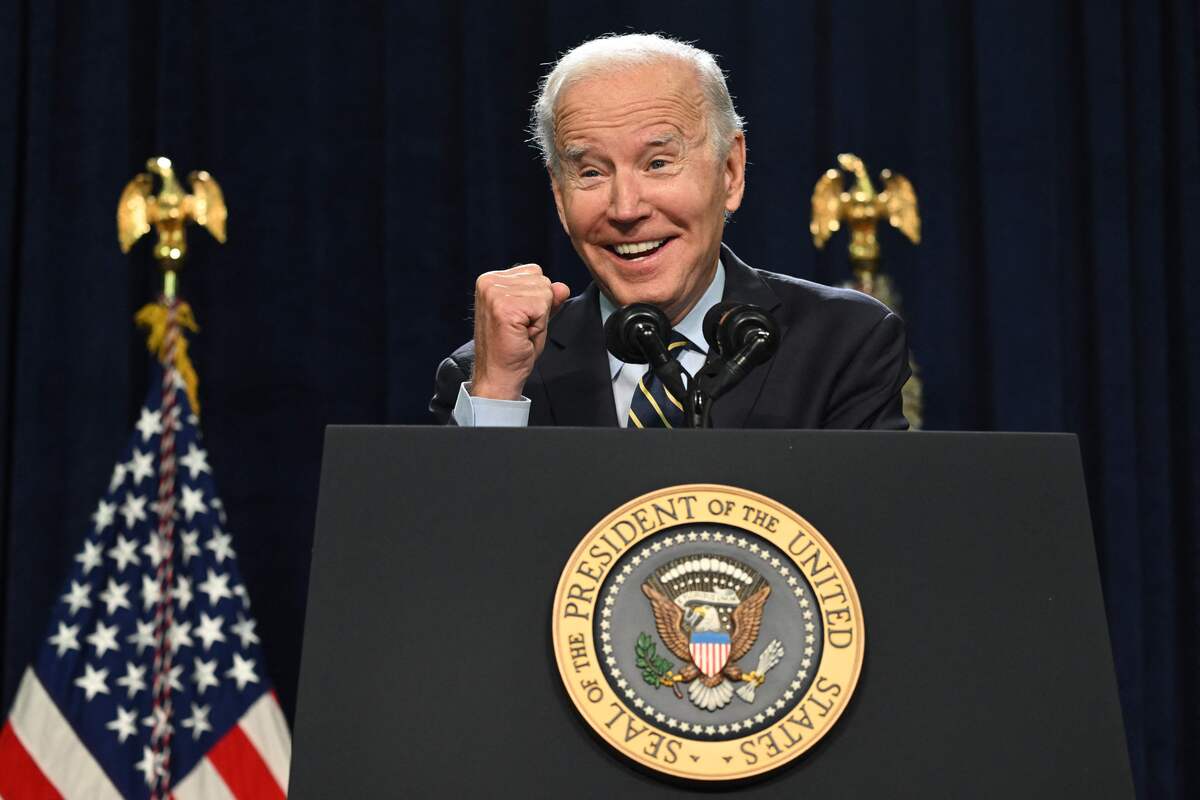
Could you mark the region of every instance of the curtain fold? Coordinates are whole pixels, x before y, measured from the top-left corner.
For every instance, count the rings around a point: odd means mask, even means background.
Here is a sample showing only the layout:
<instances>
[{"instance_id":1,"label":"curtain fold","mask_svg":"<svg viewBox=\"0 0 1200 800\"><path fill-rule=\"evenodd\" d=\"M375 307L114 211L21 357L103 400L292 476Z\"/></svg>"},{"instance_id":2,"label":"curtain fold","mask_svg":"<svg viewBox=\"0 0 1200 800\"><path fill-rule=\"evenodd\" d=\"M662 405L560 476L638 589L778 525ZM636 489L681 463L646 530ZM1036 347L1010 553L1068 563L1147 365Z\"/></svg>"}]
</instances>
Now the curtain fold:
<instances>
[{"instance_id":1,"label":"curtain fold","mask_svg":"<svg viewBox=\"0 0 1200 800\"><path fill-rule=\"evenodd\" d=\"M1196 267L1200 210L1200 144L1196 6L1183 0L1105 4L1067 0L1019 7L991 2L695 2L686 4L503 2L413 3L35 3L24 0L0 8L0 115L0 432L0 587L3 591L3 702L9 703L145 389L147 355L130 319L160 283L144 243L124 257L115 246L114 210L120 190L150 155L168 154L182 173L207 168L222 185L231 211L227 245L193 229L181 286L203 329L193 344L208 440L282 705L292 714L323 427L335 423L423 424L436 362L470 336L473 281L480 272L532 260L579 292L588 278L557 222L544 169L527 141L528 107L547 61L586 38L609 31L665 31L718 54L748 128L747 198L728 229L727 242L752 265L831 283L849 277L843 240L816 252L807 236L810 188L843 150L908 176L917 188L924 224L921 246L881 231L885 267L898 287L926 392L927 428L1072 431L1080 437L1130 753L1140 797L1200 795L1200 709L1197 605L1200 598L1200 274Z\"/></svg>"}]
</instances>

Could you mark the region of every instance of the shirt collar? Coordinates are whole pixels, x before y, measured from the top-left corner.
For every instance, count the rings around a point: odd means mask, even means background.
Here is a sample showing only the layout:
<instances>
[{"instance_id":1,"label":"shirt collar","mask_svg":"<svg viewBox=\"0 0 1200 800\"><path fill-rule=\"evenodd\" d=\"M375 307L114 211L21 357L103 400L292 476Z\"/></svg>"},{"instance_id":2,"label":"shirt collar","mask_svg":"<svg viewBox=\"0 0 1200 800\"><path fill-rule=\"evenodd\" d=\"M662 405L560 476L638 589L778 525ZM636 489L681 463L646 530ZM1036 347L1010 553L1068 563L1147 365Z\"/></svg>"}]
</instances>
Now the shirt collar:
<instances>
[{"instance_id":1,"label":"shirt collar","mask_svg":"<svg viewBox=\"0 0 1200 800\"><path fill-rule=\"evenodd\" d=\"M722 262L718 260L716 271L709 286L694 307L674 329L688 338L694 348L707 355L708 346L703 334L703 320L709 309L719 303L724 294L725 280L725 273ZM602 324L606 323L609 316L618 309L604 293L599 292L599 301ZM625 364L609 352L610 378L614 378Z\"/></svg>"}]
</instances>

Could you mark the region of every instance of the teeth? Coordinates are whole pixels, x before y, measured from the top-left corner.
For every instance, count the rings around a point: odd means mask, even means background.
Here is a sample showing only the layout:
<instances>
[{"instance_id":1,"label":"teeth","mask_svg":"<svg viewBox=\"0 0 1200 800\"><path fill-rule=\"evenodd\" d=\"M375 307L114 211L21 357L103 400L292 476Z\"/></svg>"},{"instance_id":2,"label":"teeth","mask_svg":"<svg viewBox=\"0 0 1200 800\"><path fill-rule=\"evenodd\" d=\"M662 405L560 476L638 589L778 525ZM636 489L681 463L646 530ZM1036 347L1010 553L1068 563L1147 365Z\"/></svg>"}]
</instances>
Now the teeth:
<instances>
[{"instance_id":1,"label":"teeth","mask_svg":"<svg viewBox=\"0 0 1200 800\"><path fill-rule=\"evenodd\" d=\"M623 255L630 255L644 252L655 249L663 244L666 240L662 239L638 243L618 244L613 246L617 253Z\"/></svg>"}]
</instances>

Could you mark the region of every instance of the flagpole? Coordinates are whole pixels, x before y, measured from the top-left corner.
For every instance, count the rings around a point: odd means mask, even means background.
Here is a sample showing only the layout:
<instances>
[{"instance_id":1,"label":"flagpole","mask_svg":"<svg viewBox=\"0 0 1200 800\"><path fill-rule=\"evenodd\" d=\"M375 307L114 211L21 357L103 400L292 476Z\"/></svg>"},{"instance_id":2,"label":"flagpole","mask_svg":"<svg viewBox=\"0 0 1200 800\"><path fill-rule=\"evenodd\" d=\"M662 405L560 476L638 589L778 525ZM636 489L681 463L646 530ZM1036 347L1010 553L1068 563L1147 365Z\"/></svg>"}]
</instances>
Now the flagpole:
<instances>
[{"instance_id":1,"label":"flagpole","mask_svg":"<svg viewBox=\"0 0 1200 800\"><path fill-rule=\"evenodd\" d=\"M154 772L149 791L153 800L169 797L172 790L172 742L175 716L172 695L174 644L171 640L174 623L176 471L175 443L180 414L178 391L181 382L187 391L193 412L198 414L197 378L188 356L182 327L197 331L189 306L177 297L178 274L187 256L186 228L191 221L206 226L219 242L224 242L227 212L219 185L205 172L193 172L189 177L194 192L185 195L169 158L161 156L147 160L147 173L138 174L126 187L118 204L118 238L124 252L154 225L158 235L153 253L163 273L163 289L158 301L143 307L134 319L149 329L148 347L162 365L161 396L162 434L159 443L158 540L163 556L156 568L157 599L153 621L154 639L151 751ZM161 188L157 195L151 194L154 174L160 178Z\"/></svg>"}]
</instances>

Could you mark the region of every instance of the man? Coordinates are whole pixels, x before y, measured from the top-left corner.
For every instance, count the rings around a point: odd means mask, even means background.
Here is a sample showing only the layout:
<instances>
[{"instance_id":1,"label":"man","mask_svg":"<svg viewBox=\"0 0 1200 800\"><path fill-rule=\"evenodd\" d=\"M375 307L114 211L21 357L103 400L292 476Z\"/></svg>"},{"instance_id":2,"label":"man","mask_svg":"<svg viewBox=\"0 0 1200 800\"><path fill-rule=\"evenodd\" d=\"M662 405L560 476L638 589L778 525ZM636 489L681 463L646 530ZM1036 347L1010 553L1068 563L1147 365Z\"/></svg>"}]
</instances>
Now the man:
<instances>
[{"instance_id":1,"label":"man","mask_svg":"<svg viewBox=\"0 0 1200 800\"><path fill-rule=\"evenodd\" d=\"M694 375L708 352L701 326L706 311L722 299L757 304L774 314L783 335L777 354L713 406L714 427L905 429L900 392L909 374L903 322L881 304L863 294L751 269L721 243L726 218L739 207L744 190L746 147L742 121L734 109L722 74L710 53L657 35L624 35L591 40L564 55L543 82L533 113L533 125L549 174L559 220L594 281L574 299L566 285L551 281L535 263L482 274L475 285L475 338L440 364L430 408L439 421L467 425L548 425L666 427L678 421L646 365L624 364L605 351L603 321L617 308L633 302L649 302L663 309L675 328L680 364Z\"/></svg>"}]
</instances>

